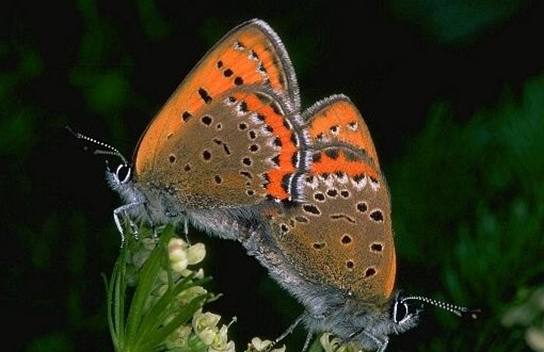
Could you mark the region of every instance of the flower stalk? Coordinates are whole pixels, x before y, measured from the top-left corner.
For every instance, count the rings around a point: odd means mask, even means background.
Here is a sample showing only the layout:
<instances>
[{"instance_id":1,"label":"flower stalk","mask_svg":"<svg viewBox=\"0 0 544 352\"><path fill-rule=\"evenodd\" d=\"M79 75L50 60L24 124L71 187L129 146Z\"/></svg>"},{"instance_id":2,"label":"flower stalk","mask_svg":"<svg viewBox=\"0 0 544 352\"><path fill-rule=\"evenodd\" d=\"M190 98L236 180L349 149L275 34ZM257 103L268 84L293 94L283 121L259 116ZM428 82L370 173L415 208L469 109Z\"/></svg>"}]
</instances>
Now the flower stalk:
<instances>
[{"instance_id":1,"label":"flower stalk","mask_svg":"<svg viewBox=\"0 0 544 352\"><path fill-rule=\"evenodd\" d=\"M208 292L203 285L211 280L198 265L204 260L206 253L205 245L198 243L191 245L175 235L175 229L172 225L156 229L159 240L153 238L149 229L139 228L141 240L137 240L132 236L127 236L109 281L104 276L107 292L107 316L113 344L116 352L147 352L151 351L186 352L235 352L235 343L228 338L229 327L236 321L235 317L227 324L221 324L222 316L204 310L206 304L221 297ZM247 346L247 352L285 352L285 345L272 350L272 341L255 337ZM321 352L318 339L309 352Z\"/></svg>"},{"instance_id":2,"label":"flower stalk","mask_svg":"<svg viewBox=\"0 0 544 352\"><path fill-rule=\"evenodd\" d=\"M208 345L196 343L201 339L193 328L192 323L197 315L201 314L204 304L217 297L210 293L202 286L212 278L204 277L202 269L192 270L192 266L201 262L205 255L205 247L201 244L189 245L175 235L173 226L168 226L158 230L160 236L158 241L147 239L137 241L129 236L121 251L109 281L105 279L107 291L107 312L109 327L115 351L120 352L177 351L198 352L207 350ZM227 332L217 330L217 334L223 339ZM142 229L144 236L148 230ZM218 339L214 334L211 339Z\"/></svg>"}]
</instances>

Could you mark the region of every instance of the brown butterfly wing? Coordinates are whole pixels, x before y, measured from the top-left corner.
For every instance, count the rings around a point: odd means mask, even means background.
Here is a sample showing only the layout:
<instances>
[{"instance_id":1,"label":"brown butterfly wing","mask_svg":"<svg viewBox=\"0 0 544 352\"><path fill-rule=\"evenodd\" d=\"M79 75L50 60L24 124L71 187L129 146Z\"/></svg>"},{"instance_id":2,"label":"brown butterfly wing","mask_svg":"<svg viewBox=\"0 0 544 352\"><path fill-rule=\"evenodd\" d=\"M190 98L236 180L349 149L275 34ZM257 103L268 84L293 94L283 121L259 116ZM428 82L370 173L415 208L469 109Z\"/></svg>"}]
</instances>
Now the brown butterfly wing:
<instances>
[{"instance_id":1,"label":"brown butterfly wing","mask_svg":"<svg viewBox=\"0 0 544 352\"><path fill-rule=\"evenodd\" d=\"M290 180L297 171L297 167L293 162L299 153L297 132L285 115L287 107L270 92L241 88L232 90L212 102L202 110L202 114L184 122L187 126L176 134L167 135L156 155L153 174L140 175L141 182L146 182L146 175L153 175L148 179L162 189L168 189L183 204L199 208L234 207L256 204L268 197L279 199L289 199Z\"/></svg>"},{"instance_id":2,"label":"brown butterfly wing","mask_svg":"<svg viewBox=\"0 0 544 352\"><path fill-rule=\"evenodd\" d=\"M390 198L387 186L380 169L377 154L367 126L357 108L344 96L333 96L317 103L304 114L310 147L306 151L310 165L304 176L299 179L297 187L303 196L301 203L281 211L272 210L267 214L274 242L284 254L286 259L304 276L358 297L363 301L385 302L391 295L394 287L396 274L396 260L391 218Z\"/></svg>"},{"instance_id":3,"label":"brown butterfly wing","mask_svg":"<svg viewBox=\"0 0 544 352\"><path fill-rule=\"evenodd\" d=\"M356 169L367 169L369 161L346 148L338 147L329 147L315 152L330 153L333 149L344 161L338 165L337 171L330 173L308 173L299 184L306 199L302 203L279 212L269 214L269 221L275 244L298 271L310 279L319 282L323 282L333 288L348 292L365 301L386 301L391 295L395 279L395 250L391 223L389 195L385 182L379 177L374 179L365 174L353 175L340 171L346 167ZM349 164L361 164L357 166Z\"/></svg>"},{"instance_id":4,"label":"brown butterfly wing","mask_svg":"<svg viewBox=\"0 0 544 352\"><path fill-rule=\"evenodd\" d=\"M282 199L289 197L280 184L284 175L274 170L285 164L285 160L278 161L275 157L283 150L289 155L292 143L286 141L279 150L265 135L267 131L260 133L260 122L276 121L278 116L284 119L299 108L298 88L292 65L279 38L267 24L258 20L252 20L232 30L202 59L179 87L147 128L135 152L135 173L139 182L173 190L176 195L185 192L180 200L191 206L233 206L257 203L265 194ZM282 123L286 128L278 128L268 134L281 139L285 133L291 135L292 124L288 121ZM255 121L256 114L268 121ZM266 171L270 171L271 180L267 180ZM231 98L236 99L236 104L228 102ZM292 172L291 168L286 168L286 175ZM242 129L244 120L248 130ZM248 87L253 93L243 92ZM273 160L265 167L268 159ZM252 97L241 99L243 95ZM272 105L276 111L270 111ZM235 154L239 160L233 160Z\"/></svg>"}]
</instances>

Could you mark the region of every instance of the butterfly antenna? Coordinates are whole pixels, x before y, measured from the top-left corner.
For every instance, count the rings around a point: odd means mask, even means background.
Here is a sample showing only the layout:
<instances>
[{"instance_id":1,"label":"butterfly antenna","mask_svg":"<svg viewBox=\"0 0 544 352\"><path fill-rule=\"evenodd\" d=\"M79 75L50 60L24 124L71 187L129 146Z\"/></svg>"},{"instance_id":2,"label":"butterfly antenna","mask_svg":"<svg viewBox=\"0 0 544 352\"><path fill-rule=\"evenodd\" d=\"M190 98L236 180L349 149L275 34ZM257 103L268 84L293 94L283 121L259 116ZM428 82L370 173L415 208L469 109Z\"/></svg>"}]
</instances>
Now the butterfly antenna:
<instances>
[{"instance_id":1,"label":"butterfly antenna","mask_svg":"<svg viewBox=\"0 0 544 352\"><path fill-rule=\"evenodd\" d=\"M409 296L411 297L406 297L401 300L401 303L412 300L420 301L425 303L430 304L445 310L456 315L460 317L467 317L473 319L477 319L481 310L477 309L470 309L466 307L459 306L444 302L432 299L427 297L417 296Z\"/></svg>"},{"instance_id":2,"label":"butterfly antenna","mask_svg":"<svg viewBox=\"0 0 544 352\"><path fill-rule=\"evenodd\" d=\"M128 164L126 158L120 153L118 149L106 143L102 142L90 137L74 131L68 126L64 126L72 135L78 139L84 140L100 147L105 148L105 150L101 149L94 150L94 154L101 155L109 155L116 156L120 158L124 164Z\"/></svg>"}]
</instances>

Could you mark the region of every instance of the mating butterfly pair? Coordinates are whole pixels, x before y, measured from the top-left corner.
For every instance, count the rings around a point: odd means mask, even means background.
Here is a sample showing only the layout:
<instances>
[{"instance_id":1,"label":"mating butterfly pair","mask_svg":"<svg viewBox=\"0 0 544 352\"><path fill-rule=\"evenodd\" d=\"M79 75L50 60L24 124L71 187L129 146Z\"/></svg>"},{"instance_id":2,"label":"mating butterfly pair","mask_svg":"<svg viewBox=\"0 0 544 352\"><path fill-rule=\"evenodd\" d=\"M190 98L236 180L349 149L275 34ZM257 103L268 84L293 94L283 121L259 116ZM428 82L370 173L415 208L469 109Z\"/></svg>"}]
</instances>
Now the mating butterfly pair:
<instances>
[{"instance_id":1,"label":"mating butterfly pair","mask_svg":"<svg viewBox=\"0 0 544 352\"><path fill-rule=\"evenodd\" d=\"M403 332L416 324L419 311L409 306L408 302L417 300L441 306L461 316L471 312L466 308L443 304L423 297L405 297L394 293L396 258L390 214L390 198L369 131L358 110L347 97L340 95L328 97L301 113L297 81L289 57L277 34L264 21L252 20L237 27L215 45L186 78L144 132L138 145L132 166L112 147L108 153L119 155L124 161L115 172L107 171L111 185L128 203L114 211L116 224L122 234L121 218L138 218L153 224L189 222L195 226L217 236L238 241L269 270L270 274L305 306L306 310L287 332L304 320L309 330L308 340L315 333L329 331L346 341L356 341L362 349L385 351L389 334Z\"/></svg>"}]
</instances>

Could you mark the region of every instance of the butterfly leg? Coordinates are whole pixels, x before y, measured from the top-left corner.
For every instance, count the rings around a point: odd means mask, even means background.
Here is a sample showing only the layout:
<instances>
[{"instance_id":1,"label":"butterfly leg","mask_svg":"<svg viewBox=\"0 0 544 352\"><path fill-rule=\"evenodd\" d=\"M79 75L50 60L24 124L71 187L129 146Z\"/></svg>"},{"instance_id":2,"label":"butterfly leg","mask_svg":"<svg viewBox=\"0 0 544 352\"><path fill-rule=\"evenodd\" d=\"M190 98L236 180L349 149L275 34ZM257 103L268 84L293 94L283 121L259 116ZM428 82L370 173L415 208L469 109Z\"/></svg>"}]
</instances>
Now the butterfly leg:
<instances>
[{"instance_id":1,"label":"butterfly leg","mask_svg":"<svg viewBox=\"0 0 544 352\"><path fill-rule=\"evenodd\" d=\"M377 346L377 352L384 352L387 347L389 340L386 336L383 341L378 338L363 328L363 329L360 330L353 333L349 336L345 338L339 343L338 348L356 339L358 336L363 335L367 337L374 342Z\"/></svg>"},{"instance_id":2,"label":"butterfly leg","mask_svg":"<svg viewBox=\"0 0 544 352\"><path fill-rule=\"evenodd\" d=\"M159 237L157 231L157 227L156 227L154 222L152 221L150 221L149 224L152 230L153 241L157 242L159 241Z\"/></svg>"},{"instance_id":3,"label":"butterfly leg","mask_svg":"<svg viewBox=\"0 0 544 352\"><path fill-rule=\"evenodd\" d=\"M389 339L390 338L385 337L383 341L381 341L381 345L378 351L380 352L384 352L388 345Z\"/></svg>"},{"instance_id":4,"label":"butterfly leg","mask_svg":"<svg viewBox=\"0 0 544 352\"><path fill-rule=\"evenodd\" d=\"M306 352L308 350L310 343L311 340L314 334L309 332L307 336L303 347L302 352Z\"/></svg>"},{"instance_id":5,"label":"butterfly leg","mask_svg":"<svg viewBox=\"0 0 544 352\"><path fill-rule=\"evenodd\" d=\"M292 333L295 328L300 324L304 317L306 313L303 313L288 327L286 331L273 341L270 347L271 348L281 341L287 336Z\"/></svg>"},{"instance_id":6,"label":"butterfly leg","mask_svg":"<svg viewBox=\"0 0 544 352\"><path fill-rule=\"evenodd\" d=\"M129 215L128 212L131 208L142 205L144 203L132 203L116 208L113 212L114 220L118 230L121 235L121 248L124 244L125 240L123 228L121 222L121 216L128 219L129 225L130 226L135 238L138 239L139 232L138 232L136 224L132 220Z\"/></svg>"},{"instance_id":7,"label":"butterfly leg","mask_svg":"<svg viewBox=\"0 0 544 352\"><path fill-rule=\"evenodd\" d=\"M186 216L183 221L183 230L184 236L186 241L189 246L191 245L188 235L188 220Z\"/></svg>"}]
</instances>

